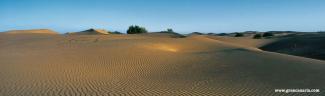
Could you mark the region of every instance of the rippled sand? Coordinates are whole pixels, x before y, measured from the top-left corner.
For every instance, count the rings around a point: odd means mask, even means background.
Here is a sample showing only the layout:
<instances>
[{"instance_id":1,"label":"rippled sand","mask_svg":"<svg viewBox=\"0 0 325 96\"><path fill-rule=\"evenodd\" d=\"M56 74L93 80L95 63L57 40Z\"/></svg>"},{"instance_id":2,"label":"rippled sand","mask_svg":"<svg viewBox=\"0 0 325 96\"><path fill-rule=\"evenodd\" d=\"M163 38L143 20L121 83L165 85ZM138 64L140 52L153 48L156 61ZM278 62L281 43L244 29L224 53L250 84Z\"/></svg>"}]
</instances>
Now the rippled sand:
<instances>
[{"instance_id":1,"label":"rippled sand","mask_svg":"<svg viewBox=\"0 0 325 96\"><path fill-rule=\"evenodd\" d=\"M175 95L232 95L236 96L240 95L249 96L257 95L261 96L274 95L324 95L325 90L321 93L275 93L274 88L312 88L325 89L325 62L323 61L262 51L256 48L256 46L270 41L251 42L248 47L243 43L233 43L226 39L210 38L203 36L195 36L184 38L171 38L134 35L75 35L71 36L36 34L0 34L0 96L53 96L64 95L69 96L92 95L116 96L125 95L146 95L150 96L157 95L162 95L166 96Z\"/></svg>"}]
</instances>

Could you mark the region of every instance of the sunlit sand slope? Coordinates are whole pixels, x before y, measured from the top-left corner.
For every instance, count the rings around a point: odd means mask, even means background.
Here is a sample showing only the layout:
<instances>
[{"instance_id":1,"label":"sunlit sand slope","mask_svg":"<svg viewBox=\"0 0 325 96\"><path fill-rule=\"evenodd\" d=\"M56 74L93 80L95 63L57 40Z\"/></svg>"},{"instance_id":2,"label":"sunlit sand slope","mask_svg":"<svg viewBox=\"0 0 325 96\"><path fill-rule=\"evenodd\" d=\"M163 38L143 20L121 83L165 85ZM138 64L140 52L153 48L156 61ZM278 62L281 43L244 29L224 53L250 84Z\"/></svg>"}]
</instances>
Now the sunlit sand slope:
<instances>
[{"instance_id":1,"label":"sunlit sand slope","mask_svg":"<svg viewBox=\"0 0 325 96\"><path fill-rule=\"evenodd\" d=\"M256 95L260 96L275 95L324 95L324 93L274 93L274 88L314 88L325 89L325 62L317 60L261 51L251 46L240 46L215 39L208 38L203 36L196 36L185 38L155 38L151 36L131 35L68 35L64 36L56 35L32 35L0 34L0 96L20 96L24 95L29 96L35 95L46 96L52 96L65 95L69 96L92 95L116 96L123 95L149 95L147 96L160 95L168 96L173 95L232 95L236 96L240 95L249 96Z\"/></svg>"},{"instance_id":2,"label":"sunlit sand slope","mask_svg":"<svg viewBox=\"0 0 325 96\"><path fill-rule=\"evenodd\" d=\"M1 33L2 34L59 34L57 32L47 29L34 29L32 30L13 30Z\"/></svg>"}]
</instances>

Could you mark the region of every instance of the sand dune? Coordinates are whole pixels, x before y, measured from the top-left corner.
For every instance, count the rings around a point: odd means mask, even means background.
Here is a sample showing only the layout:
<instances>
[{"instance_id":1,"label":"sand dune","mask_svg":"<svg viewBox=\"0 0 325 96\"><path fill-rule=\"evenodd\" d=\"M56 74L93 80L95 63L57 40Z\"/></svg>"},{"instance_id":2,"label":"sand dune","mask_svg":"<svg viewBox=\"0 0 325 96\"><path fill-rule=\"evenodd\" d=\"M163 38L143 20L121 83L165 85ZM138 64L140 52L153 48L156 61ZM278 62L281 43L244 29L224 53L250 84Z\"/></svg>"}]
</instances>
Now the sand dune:
<instances>
[{"instance_id":1,"label":"sand dune","mask_svg":"<svg viewBox=\"0 0 325 96\"><path fill-rule=\"evenodd\" d=\"M305 34L300 34L287 36L284 38L275 42L268 44L267 44L264 46L259 47L264 50L275 52L287 54L299 56L311 58L323 60L325 60L325 53L324 48L325 50L325 44L323 44L325 40L325 34L323 33L303 33Z\"/></svg>"},{"instance_id":2,"label":"sand dune","mask_svg":"<svg viewBox=\"0 0 325 96\"><path fill-rule=\"evenodd\" d=\"M308 33L304 33L300 32L302 33L283 33L278 36L274 38L264 39L250 39L253 37L233 37L213 36L206 36L209 38L225 42L231 44L239 46L248 47L259 48L259 49L267 51L280 53L304 57L309 58L317 59L321 60L325 60L325 51L324 53L325 45L321 43L323 43L325 35L324 33L314 33L310 32Z\"/></svg>"},{"instance_id":3,"label":"sand dune","mask_svg":"<svg viewBox=\"0 0 325 96\"><path fill-rule=\"evenodd\" d=\"M50 35L43 36L34 35L0 34L0 95L5 96L37 95L50 96L65 95L69 96L90 95L102 95L106 96L115 95L129 95L134 96L141 95L161 95L165 96L176 95L231 95L236 96L241 95L248 96L289 95L293 96L302 95L324 95L325 93L274 93L274 88L317 88L323 90L325 89L325 61L262 51L257 48L272 41L252 41L247 39L237 41L230 39L216 37L198 36L193 36L185 38L172 38L168 37L154 38L152 36L140 35ZM251 42L246 45L246 41Z\"/></svg>"},{"instance_id":4,"label":"sand dune","mask_svg":"<svg viewBox=\"0 0 325 96\"><path fill-rule=\"evenodd\" d=\"M183 38L186 36L177 33L171 32L152 32L154 33L149 33L141 34L139 35L145 36L157 38L157 37L170 38Z\"/></svg>"},{"instance_id":5,"label":"sand dune","mask_svg":"<svg viewBox=\"0 0 325 96\"><path fill-rule=\"evenodd\" d=\"M229 43L242 46L245 47L253 47L258 48L269 44L275 42L279 40L277 38L273 39L252 39L252 37L232 37L216 36L207 36L207 38L209 38L221 41L228 43Z\"/></svg>"},{"instance_id":6,"label":"sand dune","mask_svg":"<svg viewBox=\"0 0 325 96\"><path fill-rule=\"evenodd\" d=\"M47 29L35 29L31 30L13 30L4 32L2 33L9 34L59 34L57 32Z\"/></svg>"},{"instance_id":7,"label":"sand dune","mask_svg":"<svg viewBox=\"0 0 325 96\"><path fill-rule=\"evenodd\" d=\"M77 32L67 33L70 35L105 35L109 34L109 32L105 30L101 29L90 29L88 30L83 31L79 32Z\"/></svg>"}]
</instances>

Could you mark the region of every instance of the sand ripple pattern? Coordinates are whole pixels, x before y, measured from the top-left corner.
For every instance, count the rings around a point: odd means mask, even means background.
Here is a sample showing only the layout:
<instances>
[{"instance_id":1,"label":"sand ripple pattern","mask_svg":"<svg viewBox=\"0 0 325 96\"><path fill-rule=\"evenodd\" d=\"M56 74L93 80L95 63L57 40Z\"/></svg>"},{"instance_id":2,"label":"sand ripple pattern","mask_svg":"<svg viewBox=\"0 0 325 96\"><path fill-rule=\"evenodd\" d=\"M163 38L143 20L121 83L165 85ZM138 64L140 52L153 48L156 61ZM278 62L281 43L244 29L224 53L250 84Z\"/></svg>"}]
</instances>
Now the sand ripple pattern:
<instances>
[{"instance_id":1,"label":"sand ripple pattern","mask_svg":"<svg viewBox=\"0 0 325 96\"><path fill-rule=\"evenodd\" d=\"M274 88L314 88L325 89L325 63L322 61L304 58L260 51L252 50L248 48L236 46L215 40L202 37L188 38L156 38L133 35L127 36L122 35L102 36L76 36L49 36L45 37L35 36L6 36L1 39L0 50L0 96L172 96L176 95L187 96L261 96L284 95L298 96L311 95L324 95L324 92L311 94L301 93L274 93Z\"/></svg>"}]
</instances>

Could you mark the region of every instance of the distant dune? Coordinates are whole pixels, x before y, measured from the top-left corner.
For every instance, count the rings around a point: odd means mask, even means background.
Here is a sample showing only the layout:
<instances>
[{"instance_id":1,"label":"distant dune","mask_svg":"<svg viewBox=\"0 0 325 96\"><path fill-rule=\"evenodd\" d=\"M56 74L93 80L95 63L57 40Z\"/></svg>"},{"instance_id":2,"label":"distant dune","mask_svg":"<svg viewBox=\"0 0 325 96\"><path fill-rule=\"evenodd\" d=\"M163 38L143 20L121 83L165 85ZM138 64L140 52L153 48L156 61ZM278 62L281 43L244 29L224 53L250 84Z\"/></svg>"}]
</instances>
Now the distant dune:
<instances>
[{"instance_id":1,"label":"distant dune","mask_svg":"<svg viewBox=\"0 0 325 96\"><path fill-rule=\"evenodd\" d=\"M47 29L35 29L31 30L13 30L4 32L2 33L11 34L59 34L57 32Z\"/></svg>"},{"instance_id":2,"label":"distant dune","mask_svg":"<svg viewBox=\"0 0 325 96\"><path fill-rule=\"evenodd\" d=\"M233 44L239 46L251 47L258 48L277 41L279 40L277 38L273 39L252 39L252 37L235 37L219 36L207 36L207 38L209 38L221 41L226 42L230 44Z\"/></svg>"},{"instance_id":3,"label":"distant dune","mask_svg":"<svg viewBox=\"0 0 325 96\"><path fill-rule=\"evenodd\" d=\"M145 36L157 38L157 37L170 38L183 38L186 36L173 32L153 32L151 33L147 33L141 34L139 35Z\"/></svg>"},{"instance_id":4,"label":"distant dune","mask_svg":"<svg viewBox=\"0 0 325 96\"><path fill-rule=\"evenodd\" d=\"M48 35L44 36L32 35L0 34L0 94L3 96L17 96L28 95L52 96L63 95L69 96L90 95L100 95L109 96L113 95L150 96L155 96L160 95L165 96L182 95L187 96L191 95L204 96L272 96L282 95L297 96L309 95L320 96L325 95L325 75L325 61L271 52L262 51L259 48L263 46L271 46L275 42L282 41L279 39L252 39L247 37L237 38L200 35L195 35L184 38L175 38L169 36L171 34L160 33L156 34L120 35L113 34L107 35ZM282 89L285 88L311 88L321 89L321 93L275 93L273 89Z\"/></svg>"},{"instance_id":5,"label":"distant dune","mask_svg":"<svg viewBox=\"0 0 325 96\"><path fill-rule=\"evenodd\" d=\"M239 37L219 36L206 36L209 38L226 42L240 46L253 47L258 48L262 50L286 54L298 56L302 56L303 57L316 59L325 60L325 44L321 44L325 41L325 33L309 32L300 32L296 33L292 32L289 32L285 33L277 33L275 37L266 39L252 39L252 35L247 35L246 33L246 37Z\"/></svg>"},{"instance_id":6,"label":"distant dune","mask_svg":"<svg viewBox=\"0 0 325 96\"><path fill-rule=\"evenodd\" d=\"M87 30L79 32L75 32L67 33L70 35L106 35L110 33L106 30L102 29L90 29L88 30Z\"/></svg>"}]
</instances>

